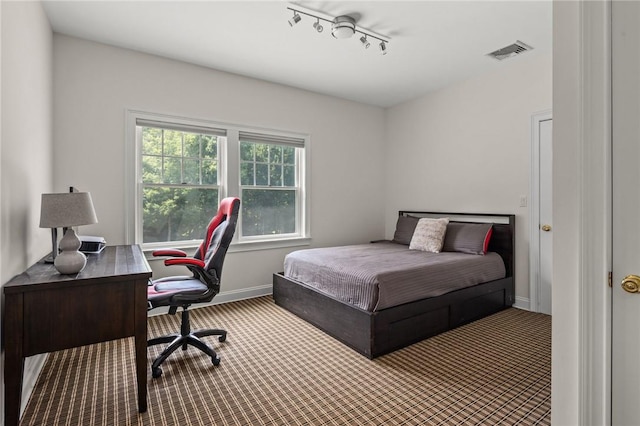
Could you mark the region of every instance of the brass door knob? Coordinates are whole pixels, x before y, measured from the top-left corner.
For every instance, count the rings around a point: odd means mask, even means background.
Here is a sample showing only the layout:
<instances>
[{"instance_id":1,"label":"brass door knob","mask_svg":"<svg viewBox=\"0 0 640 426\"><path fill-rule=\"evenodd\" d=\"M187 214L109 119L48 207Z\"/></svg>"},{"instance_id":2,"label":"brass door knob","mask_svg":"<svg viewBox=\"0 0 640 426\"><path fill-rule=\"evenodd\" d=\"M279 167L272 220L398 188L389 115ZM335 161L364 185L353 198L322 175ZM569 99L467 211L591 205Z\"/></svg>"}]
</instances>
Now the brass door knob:
<instances>
[{"instance_id":1,"label":"brass door knob","mask_svg":"<svg viewBox=\"0 0 640 426\"><path fill-rule=\"evenodd\" d=\"M541 230L547 232L551 231L552 227L550 225L546 224L541 226Z\"/></svg>"},{"instance_id":2,"label":"brass door knob","mask_svg":"<svg viewBox=\"0 0 640 426\"><path fill-rule=\"evenodd\" d=\"M632 293L636 293L640 292L640 277L635 275L629 275L623 278L621 285L622 287L626 292Z\"/></svg>"}]
</instances>

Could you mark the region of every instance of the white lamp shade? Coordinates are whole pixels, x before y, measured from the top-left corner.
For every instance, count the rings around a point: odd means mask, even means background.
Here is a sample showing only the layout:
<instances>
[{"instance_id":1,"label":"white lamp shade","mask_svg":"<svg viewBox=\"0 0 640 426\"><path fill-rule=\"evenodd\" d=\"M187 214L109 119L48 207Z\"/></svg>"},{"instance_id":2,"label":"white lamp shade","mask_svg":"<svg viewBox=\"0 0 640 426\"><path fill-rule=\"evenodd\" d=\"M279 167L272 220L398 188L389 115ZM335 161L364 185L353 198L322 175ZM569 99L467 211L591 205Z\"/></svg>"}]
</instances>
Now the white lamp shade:
<instances>
[{"instance_id":1,"label":"white lamp shade","mask_svg":"<svg viewBox=\"0 0 640 426\"><path fill-rule=\"evenodd\" d=\"M98 223L90 193L86 192L70 192L66 193L42 194L41 206L40 228L46 228L71 227Z\"/></svg>"}]
</instances>

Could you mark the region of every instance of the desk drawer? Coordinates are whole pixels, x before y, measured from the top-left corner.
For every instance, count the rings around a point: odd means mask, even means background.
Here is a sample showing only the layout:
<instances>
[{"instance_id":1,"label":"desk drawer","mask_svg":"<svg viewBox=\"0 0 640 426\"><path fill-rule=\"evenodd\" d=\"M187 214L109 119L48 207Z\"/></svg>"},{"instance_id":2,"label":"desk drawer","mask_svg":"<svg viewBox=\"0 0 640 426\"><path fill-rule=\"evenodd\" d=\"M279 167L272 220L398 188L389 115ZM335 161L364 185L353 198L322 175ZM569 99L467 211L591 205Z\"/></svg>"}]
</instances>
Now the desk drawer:
<instances>
[{"instance_id":1,"label":"desk drawer","mask_svg":"<svg viewBox=\"0 0 640 426\"><path fill-rule=\"evenodd\" d=\"M29 356L40 353L49 352L121 338L134 335L135 285L131 280L122 282L111 282L107 285L83 283L64 288L29 292L24 293L24 355Z\"/></svg>"}]
</instances>

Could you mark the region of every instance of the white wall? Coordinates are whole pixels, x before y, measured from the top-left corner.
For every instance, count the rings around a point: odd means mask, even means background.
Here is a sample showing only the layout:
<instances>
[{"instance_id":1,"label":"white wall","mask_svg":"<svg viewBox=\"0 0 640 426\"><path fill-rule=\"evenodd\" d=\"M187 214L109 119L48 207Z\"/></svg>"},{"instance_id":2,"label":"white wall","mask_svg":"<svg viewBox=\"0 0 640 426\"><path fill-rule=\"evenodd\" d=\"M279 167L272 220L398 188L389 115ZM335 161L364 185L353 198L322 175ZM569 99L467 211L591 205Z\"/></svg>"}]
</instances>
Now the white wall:
<instances>
[{"instance_id":1,"label":"white wall","mask_svg":"<svg viewBox=\"0 0 640 426\"><path fill-rule=\"evenodd\" d=\"M388 176L386 190L386 238L392 238L398 210L414 210L516 214L516 297L528 301L529 293L528 249L529 239L528 207L520 207L520 195L529 196L531 117L534 113L551 108L552 86L552 67L550 55L539 55L533 52L505 61L500 71L480 76L392 108L388 110L386 157Z\"/></svg>"},{"instance_id":2,"label":"white wall","mask_svg":"<svg viewBox=\"0 0 640 426\"><path fill-rule=\"evenodd\" d=\"M0 283L5 284L13 276L20 273L51 250L50 231L39 228L40 200L41 193L52 191L52 31L40 4L36 2L0 2L0 91L1 95L0 122ZM23 383L28 393L34 383L39 366L43 361L43 355L26 359ZM0 387L0 417L4 420L4 387ZM0 379L3 383L3 366L0 366ZM23 392L23 406L26 401Z\"/></svg>"},{"instance_id":3,"label":"white wall","mask_svg":"<svg viewBox=\"0 0 640 426\"><path fill-rule=\"evenodd\" d=\"M125 198L125 108L305 133L311 134L311 229L314 246L359 243L382 237L384 218L383 173L384 109L369 106L141 53L56 34L54 40L54 119L55 163L54 180L57 191L72 185L91 192L100 224L82 227L82 233L105 236L109 244L122 244L125 240L124 202ZM290 248L228 254L225 264L223 291L233 291L271 283L273 273L281 270L284 256ZM159 271L159 264L154 262L151 267Z\"/></svg>"},{"instance_id":4,"label":"white wall","mask_svg":"<svg viewBox=\"0 0 640 426\"><path fill-rule=\"evenodd\" d=\"M39 228L40 204L41 193L50 191L52 186L52 34L50 26L40 4L35 2L2 2L2 128L1 163L2 201L0 211L2 241L0 247L3 283L26 268L51 250L50 231Z\"/></svg>"},{"instance_id":5,"label":"white wall","mask_svg":"<svg viewBox=\"0 0 640 426\"><path fill-rule=\"evenodd\" d=\"M552 406L561 408L552 410L552 422L558 424L579 424L578 399L580 394L578 368L578 347L579 329L578 325L579 269L578 253L580 205L578 176L579 172L579 125L580 121L579 80L575 77L580 72L579 57L580 44L579 31L579 2L554 2L554 81L563 83L554 85L554 122L553 139L562 143L554 143L554 206L562 201L562 209L554 208L553 214L554 230L554 257L553 282L564 284L553 288L552 361Z\"/></svg>"}]
</instances>

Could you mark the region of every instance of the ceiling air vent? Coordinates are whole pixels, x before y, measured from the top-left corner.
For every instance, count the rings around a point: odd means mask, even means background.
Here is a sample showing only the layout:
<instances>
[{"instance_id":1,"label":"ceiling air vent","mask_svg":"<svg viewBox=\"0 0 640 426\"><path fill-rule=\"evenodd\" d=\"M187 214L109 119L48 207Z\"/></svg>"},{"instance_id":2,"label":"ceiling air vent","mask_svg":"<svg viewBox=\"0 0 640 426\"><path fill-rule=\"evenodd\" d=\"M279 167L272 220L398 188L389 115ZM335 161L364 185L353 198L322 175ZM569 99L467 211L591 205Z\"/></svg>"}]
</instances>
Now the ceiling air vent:
<instances>
[{"instance_id":1,"label":"ceiling air vent","mask_svg":"<svg viewBox=\"0 0 640 426\"><path fill-rule=\"evenodd\" d=\"M521 54L534 48L518 40L514 43L510 45L497 50L488 54L488 56L492 57L498 60L502 60Z\"/></svg>"}]
</instances>

